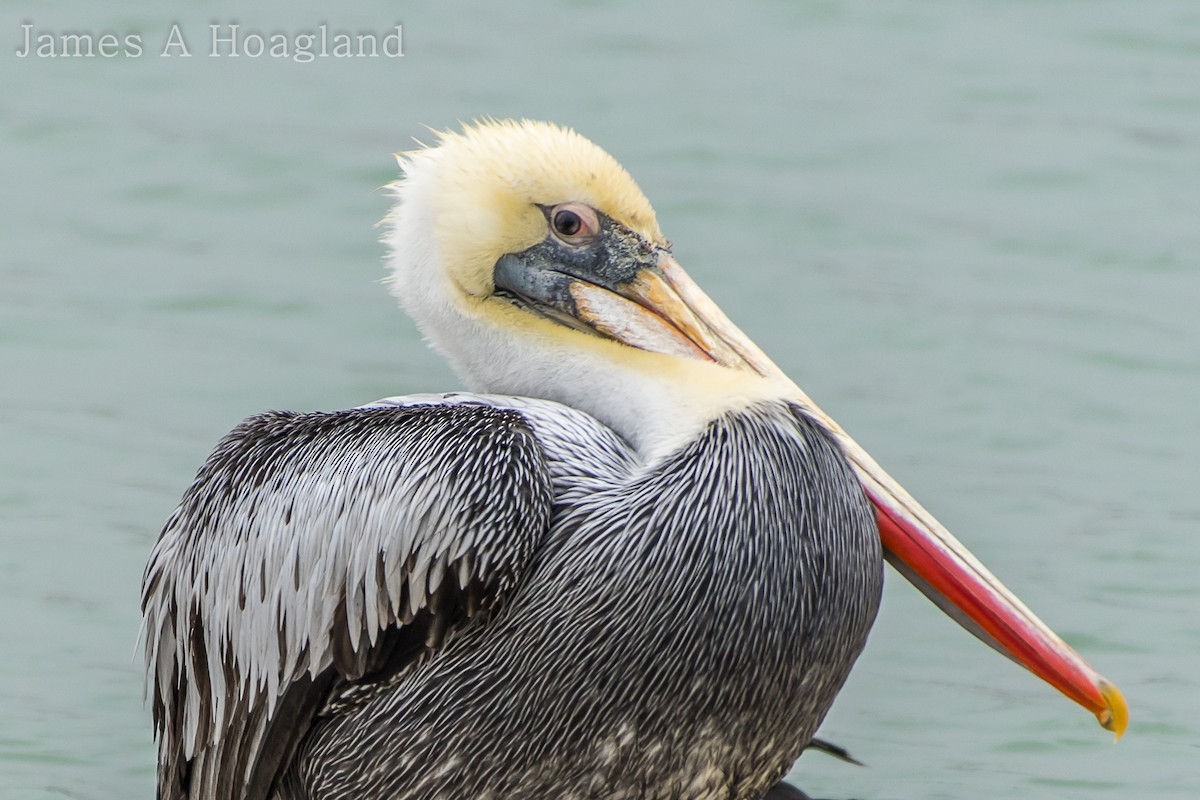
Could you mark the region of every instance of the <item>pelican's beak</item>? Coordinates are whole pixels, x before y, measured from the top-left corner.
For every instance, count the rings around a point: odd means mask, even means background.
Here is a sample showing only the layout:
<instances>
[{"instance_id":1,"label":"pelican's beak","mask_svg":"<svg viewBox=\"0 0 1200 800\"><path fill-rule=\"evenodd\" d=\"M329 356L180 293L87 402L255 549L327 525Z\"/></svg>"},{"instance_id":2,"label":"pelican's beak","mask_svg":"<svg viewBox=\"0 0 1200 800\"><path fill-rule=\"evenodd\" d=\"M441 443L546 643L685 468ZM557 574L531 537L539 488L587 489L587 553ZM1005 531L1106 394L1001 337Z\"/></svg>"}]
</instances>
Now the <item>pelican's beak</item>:
<instances>
[{"instance_id":1,"label":"pelican's beak","mask_svg":"<svg viewBox=\"0 0 1200 800\"><path fill-rule=\"evenodd\" d=\"M896 569L971 633L1034 673L1095 715L1101 725L1119 738L1128 724L1128 707L1116 686L1104 679L1011 592L794 383L794 400L835 435L854 467L874 507L887 558ZM787 378L720 310L689 277L669 253L661 253L655 266L642 269L618 285L606 287L572 280L567 288L574 305L573 315L590 329L639 348L706 359L729 367L783 380Z\"/></svg>"},{"instance_id":2,"label":"pelican's beak","mask_svg":"<svg viewBox=\"0 0 1200 800\"><path fill-rule=\"evenodd\" d=\"M1128 725L1128 707L1119 689L1099 674L1013 594L947 530L916 501L855 442L814 406L824 422L837 434L873 504L886 557L896 569L960 624L986 643L1021 664L1095 715L1101 726L1112 731L1118 740Z\"/></svg>"}]
</instances>

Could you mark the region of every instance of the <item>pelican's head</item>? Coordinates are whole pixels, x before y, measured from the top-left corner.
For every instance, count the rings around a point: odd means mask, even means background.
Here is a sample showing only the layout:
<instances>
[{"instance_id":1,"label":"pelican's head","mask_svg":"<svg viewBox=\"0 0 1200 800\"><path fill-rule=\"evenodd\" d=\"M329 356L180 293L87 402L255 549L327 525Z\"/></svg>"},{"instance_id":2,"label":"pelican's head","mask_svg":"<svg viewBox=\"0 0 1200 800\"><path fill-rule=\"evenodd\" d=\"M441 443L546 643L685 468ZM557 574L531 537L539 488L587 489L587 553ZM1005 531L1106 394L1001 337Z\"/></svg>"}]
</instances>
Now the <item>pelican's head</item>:
<instances>
[{"instance_id":1,"label":"pelican's head","mask_svg":"<svg viewBox=\"0 0 1200 800\"><path fill-rule=\"evenodd\" d=\"M662 424L644 424L665 404L678 420L681 406L702 405L704 417L720 399L754 392L776 368L699 290L673 258L650 205L630 175L606 152L571 130L544 122L484 122L439 136L437 146L399 155L405 178L395 186L399 202L388 218L392 290L435 347L448 358L473 389L550 398L592 412L637 444ZM672 392L671 385L687 385L686 393ZM620 407L611 402L618 395L627 399Z\"/></svg>"}]
</instances>

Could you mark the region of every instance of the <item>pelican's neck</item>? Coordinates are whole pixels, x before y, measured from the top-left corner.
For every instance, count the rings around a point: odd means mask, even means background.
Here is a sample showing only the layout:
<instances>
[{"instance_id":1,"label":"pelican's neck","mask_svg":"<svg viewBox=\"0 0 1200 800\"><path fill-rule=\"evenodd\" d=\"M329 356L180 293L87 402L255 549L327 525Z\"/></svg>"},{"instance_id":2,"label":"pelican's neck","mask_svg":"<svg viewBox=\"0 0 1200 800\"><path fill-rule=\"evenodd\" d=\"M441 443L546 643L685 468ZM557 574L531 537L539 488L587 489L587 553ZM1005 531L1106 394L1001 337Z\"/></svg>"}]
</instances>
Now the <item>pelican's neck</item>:
<instances>
[{"instance_id":1,"label":"pelican's neck","mask_svg":"<svg viewBox=\"0 0 1200 800\"><path fill-rule=\"evenodd\" d=\"M445 346L435 334L430 336L472 390L553 400L592 415L627 441L649 463L691 441L710 420L753 403L788 396L790 384L702 361L647 352L575 331L553 329L554 323L544 322L535 326L486 326L476 321L467 322L475 330L453 341L472 343L470 347Z\"/></svg>"}]
</instances>

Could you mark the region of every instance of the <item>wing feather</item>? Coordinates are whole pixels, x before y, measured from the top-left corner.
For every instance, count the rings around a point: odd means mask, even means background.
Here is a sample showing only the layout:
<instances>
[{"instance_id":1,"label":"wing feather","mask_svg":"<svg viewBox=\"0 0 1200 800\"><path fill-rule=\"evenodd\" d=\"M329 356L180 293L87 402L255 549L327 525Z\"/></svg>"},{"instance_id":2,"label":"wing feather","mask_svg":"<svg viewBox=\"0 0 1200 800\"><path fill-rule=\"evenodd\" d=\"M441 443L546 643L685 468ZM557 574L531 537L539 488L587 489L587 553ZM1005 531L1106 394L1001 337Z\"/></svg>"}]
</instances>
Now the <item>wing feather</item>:
<instances>
[{"instance_id":1,"label":"wing feather","mask_svg":"<svg viewBox=\"0 0 1200 800\"><path fill-rule=\"evenodd\" d=\"M355 681L371 669L384 632L423 622L423 643L435 647L448 631L515 585L548 527L552 501L550 477L543 452L526 418L518 411L476 403L431 403L316 414L270 412L246 420L218 444L165 526L148 562L143 584L146 665L160 752L160 797L264 796L328 693L333 678Z\"/></svg>"}]
</instances>

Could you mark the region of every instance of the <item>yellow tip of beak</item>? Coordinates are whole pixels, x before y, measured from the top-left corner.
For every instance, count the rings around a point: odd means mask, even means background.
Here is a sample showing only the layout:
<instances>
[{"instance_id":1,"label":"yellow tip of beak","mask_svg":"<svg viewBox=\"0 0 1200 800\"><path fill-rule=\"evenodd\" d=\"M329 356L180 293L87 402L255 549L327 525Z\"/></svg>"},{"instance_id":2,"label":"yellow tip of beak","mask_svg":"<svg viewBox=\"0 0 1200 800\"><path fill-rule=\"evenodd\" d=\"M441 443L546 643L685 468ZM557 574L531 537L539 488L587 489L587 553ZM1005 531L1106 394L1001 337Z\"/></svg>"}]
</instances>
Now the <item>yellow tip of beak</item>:
<instances>
[{"instance_id":1,"label":"yellow tip of beak","mask_svg":"<svg viewBox=\"0 0 1200 800\"><path fill-rule=\"evenodd\" d=\"M1106 704L1106 708L1096 713L1100 726L1115 733L1114 742L1120 739L1127 727L1129 714L1127 704L1120 690L1114 685L1102 679L1098 688Z\"/></svg>"}]
</instances>

